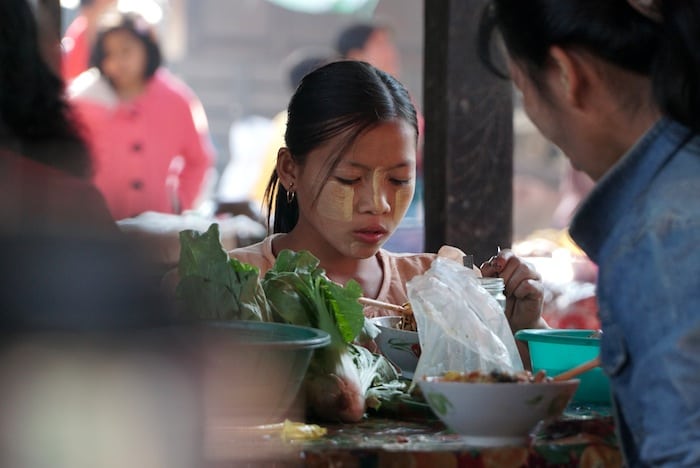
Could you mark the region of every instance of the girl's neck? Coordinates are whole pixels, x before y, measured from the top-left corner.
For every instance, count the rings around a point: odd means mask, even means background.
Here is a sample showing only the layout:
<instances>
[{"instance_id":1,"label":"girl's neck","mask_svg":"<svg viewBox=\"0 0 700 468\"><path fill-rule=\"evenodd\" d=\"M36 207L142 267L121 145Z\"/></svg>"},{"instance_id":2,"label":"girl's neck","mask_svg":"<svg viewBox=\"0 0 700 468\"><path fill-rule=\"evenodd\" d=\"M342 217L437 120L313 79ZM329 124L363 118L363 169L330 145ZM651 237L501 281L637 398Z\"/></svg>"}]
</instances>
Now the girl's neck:
<instances>
[{"instance_id":1,"label":"girl's neck","mask_svg":"<svg viewBox=\"0 0 700 468\"><path fill-rule=\"evenodd\" d=\"M383 276L383 269L376 254L368 258L359 259L340 255L335 249L331 249L318 243L313 250L308 247L310 243L303 237L293 232L276 238L273 242L273 252L277 256L281 250L287 249L295 251L308 250L319 259L320 265L331 280L344 285L348 280L353 279L359 282L362 287L365 296L374 297L378 294Z\"/></svg>"}]
</instances>

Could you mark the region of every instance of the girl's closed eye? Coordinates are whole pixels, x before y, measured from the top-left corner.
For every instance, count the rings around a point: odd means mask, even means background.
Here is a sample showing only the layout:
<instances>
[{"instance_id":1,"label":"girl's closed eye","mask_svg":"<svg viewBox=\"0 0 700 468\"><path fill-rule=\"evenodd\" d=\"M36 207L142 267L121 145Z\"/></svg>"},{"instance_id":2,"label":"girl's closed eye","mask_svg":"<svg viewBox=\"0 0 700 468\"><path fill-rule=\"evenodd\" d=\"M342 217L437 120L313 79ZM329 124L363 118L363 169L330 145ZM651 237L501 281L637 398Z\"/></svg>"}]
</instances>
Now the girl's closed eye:
<instances>
[{"instance_id":1,"label":"girl's closed eye","mask_svg":"<svg viewBox=\"0 0 700 468\"><path fill-rule=\"evenodd\" d=\"M361 180L359 177L355 178L348 178L336 176L334 178L340 183L344 185L352 185L360 181Z\"/></svg>"},{"instance_id":2,"label":"girl's closed eye","mask_svg":"<svg viewBox=\"0 0 700 468\"><path fill-rule=\"evenodd\" d=\"M408 185L411 181L411 179L409 178L405 179L401 178L392 178L391 177L390 182L395 185L400 186Z\"/></svg>"}]
</instances>

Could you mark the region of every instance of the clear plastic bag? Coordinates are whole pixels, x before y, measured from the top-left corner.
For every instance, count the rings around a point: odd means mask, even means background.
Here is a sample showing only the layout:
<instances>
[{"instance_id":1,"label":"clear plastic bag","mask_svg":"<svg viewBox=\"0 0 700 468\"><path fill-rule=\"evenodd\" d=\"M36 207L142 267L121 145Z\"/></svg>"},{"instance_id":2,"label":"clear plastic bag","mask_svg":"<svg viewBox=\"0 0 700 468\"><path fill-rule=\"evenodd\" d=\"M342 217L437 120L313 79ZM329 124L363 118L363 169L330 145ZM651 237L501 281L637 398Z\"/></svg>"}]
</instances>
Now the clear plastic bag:
<instances>
[{"instance_id":1,"label":"clear plastic bag","mask_svg":"<svg viewBox=\"0 0 700 468\"><path fill-rule=\"evenodd\" d=\"M479 283L475 272L451 260L438 257L427 272L412 279L407 283L408 296L417 324L422 351L414 376L414 381L428 375L439 375L446 371L493 371L516 372L524 369L508 322L499 304Z\"/></svg>"}]
</instances>

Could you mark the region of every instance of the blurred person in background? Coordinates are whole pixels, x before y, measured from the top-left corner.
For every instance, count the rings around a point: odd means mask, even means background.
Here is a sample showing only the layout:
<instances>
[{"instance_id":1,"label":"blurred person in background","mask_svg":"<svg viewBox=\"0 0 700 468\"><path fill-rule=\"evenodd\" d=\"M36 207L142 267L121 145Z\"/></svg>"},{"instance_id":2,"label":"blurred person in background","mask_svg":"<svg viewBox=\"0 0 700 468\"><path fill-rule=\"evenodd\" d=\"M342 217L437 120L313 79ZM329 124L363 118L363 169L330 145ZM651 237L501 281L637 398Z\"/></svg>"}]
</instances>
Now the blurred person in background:
<instances>
[{"instance_id":1,"label":"blurred person in background","mask_svg":"<svg viewBox=\"0 0 700 468\"><path fill-rule=\"evenodd\" d=\"M597 182L575 213L569 230L573 239L599 267L597 291L602 329L601 352L602 367L610 377L618 431L628 466L700 466L700 249L700 205L697 201L700 172L700 0L543 0L524 2L520 0L492 0L482 20L481 56L498 73L490 57L494 28L505 42L509 75L522 94L525 111L544 136L556 144L576 167Z\"/></svg>"},{"instance_id":2,"label":"blurred person in background","mask_svg":"<svg viewBox=\"0 0 700 468\"><path fill-rule=\"evenodd\" d=\"M205 179L214 162L214 152L209 135L207 119L200 101L188 87L163 67L160 48L151 25L137 14L116 14L106 15L99 30L91 57L93 67L74 80L68 91L94 158L94 183L105 196L114 220L133 217L147 211L177 213L194 208L201 194Z\"/></svg>"},{"instance_id":3,"label":"blurred person in background","mask_svg":"<svg viewBox=\"0 0 700 468\"><path fill-rule=\"evenodd\" d=\"M576 210L592 189L594 185L593 180L584 172L575 169L567 162L559 188L560 199L552 215L552 227L558 229L564 229L568 228L572 217Z\"/></svg>"},{"instance_id":4,"label":"blurred person in background","mask_svg":"<svg viewBox=\"0 0 700 468\"><path fill-rule=\"evenodd\" d=\"M348 26L338 34L335 46L338 53L341 57L351 60L364 61L397 78L400 74L400 58L398 49L395 43L393 31L386 25L377 23L356 23Z\"/></svg>"},{"instance_id":5,"label":"blurred person in background","mask_svg":"<svg viewBox=\"0 0 700 468\"><path fill-rule=\"evenodd\" d=\"M89 68L90 53L96 37L98 23L103 13L116 4L118 0L80 0L78 16L67 27L62 42L63 53L62 64L62 76L66 83L70 83L75 77Z\"/></svg>"},{"instance_id":6,"label":"blurred person in background","mask_svg":"<svg viewBox=\"0 0 700 468\"><path fill-rule=\"evenodd\" d=\"M21 234L34 232L57 233L80 233L91 236L112 235L118 232L103 198L90 182L92 167L88 150L70 116L69 104L64 100L64 84L47 62L52 58L43 56L56 50L57 40L39 32L31 7L25 0L3 0L0 4L0 101L0 218L0 232Z\"/></svg>"}]
</instances>

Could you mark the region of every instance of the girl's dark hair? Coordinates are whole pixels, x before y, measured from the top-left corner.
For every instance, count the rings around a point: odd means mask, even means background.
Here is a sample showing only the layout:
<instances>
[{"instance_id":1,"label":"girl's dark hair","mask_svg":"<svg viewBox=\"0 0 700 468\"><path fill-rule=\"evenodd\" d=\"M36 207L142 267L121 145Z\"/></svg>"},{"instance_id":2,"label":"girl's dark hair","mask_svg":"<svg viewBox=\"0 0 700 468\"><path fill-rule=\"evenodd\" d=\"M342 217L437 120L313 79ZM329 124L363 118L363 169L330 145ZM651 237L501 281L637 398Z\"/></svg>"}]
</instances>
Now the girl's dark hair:
<instances>
[{"instance_id":1,"label":"girl's dark hair","mask_svg":"<svg viewBox=\"0 0 700 468\"><path fill-rule=\"evenodd\" d=\"M656 20L644 15L624 0L491 0L484 10L479 38L479 53L486 66L497 72L490 53L494 30L499 32L511 57L523 65L535 83L544 68L550 46L555 45L581 48L623 69L650 77L656 105L662 112L696 131L700 131L700 36L700 0L656 0L662 19Z\"/></svg>"},{"instance_id":2,"label":"girl's dark hair","mask_svg":"<svg viewBox=\"0 0 700 468\"><path fill-rule=\"evenodd\" d=\"M162 54L153 29L142 17L134 13L128 13L124 14L120 14L116 19L108 17L110 22L102 27L98 33L96 40L91 52L90 65L96 67L104 76L104 71L102 67L105 58L104 43L106 36L117 31L123 31L127 32L137 39L144 45L146 52L146 66L143 79L148 80L153 76L162 63Z\"/></svg>"},{"instance_id":3,"label":"girl's dark hair","mask_svg":"<svg viewBox=\"0 0 700 468\"><path fill-rule=\"evenodd\" d=\"M73 120L69 117L70 111L64 95L64 83L49 66L42 55L38 30L32 9L26 0L1 0L0 5L0 82L0 147L17 153L23 156L79 177L88 177L91 173L89 154Z\"/></svg>"},{"instance_id":4,"label":"girl's dark hair","mask_svg":"<svg viewBox=\"0 0 700 468\"><path fill-rule=\"evenodd\" d=\"M290 100L287 113L286 146L297 164L302 165L310 152L337 136L344 135L325 164L325 173L320 175L326 180L349 147L360 134L382 123L398 119L408 123L418 132L416 112L407 90L399 81L365 62L353 61L339 61L328 64L313 71L304 77ZM287 191L280 183L275 170L268 184L265 195L268 211L268 228L274 211L274 233L285 233L291 231L298 221L298 200L287 201Z\"/></svg>"}]
</instances>

